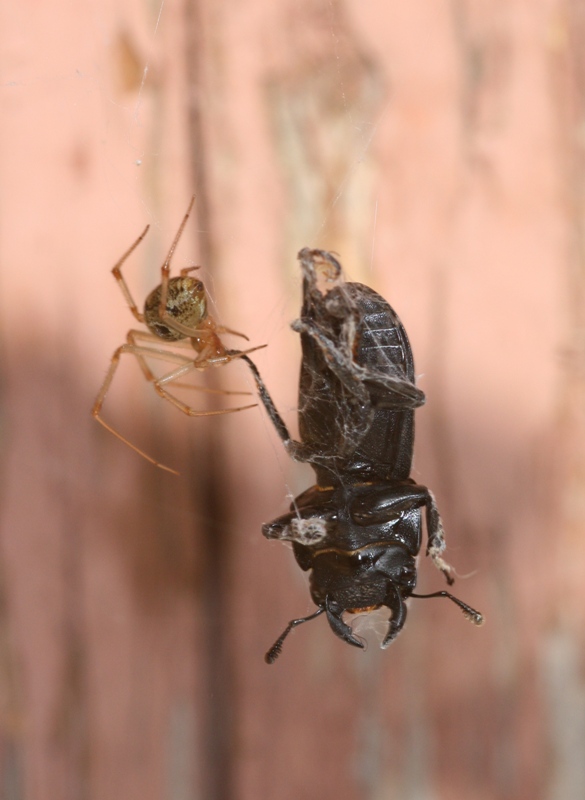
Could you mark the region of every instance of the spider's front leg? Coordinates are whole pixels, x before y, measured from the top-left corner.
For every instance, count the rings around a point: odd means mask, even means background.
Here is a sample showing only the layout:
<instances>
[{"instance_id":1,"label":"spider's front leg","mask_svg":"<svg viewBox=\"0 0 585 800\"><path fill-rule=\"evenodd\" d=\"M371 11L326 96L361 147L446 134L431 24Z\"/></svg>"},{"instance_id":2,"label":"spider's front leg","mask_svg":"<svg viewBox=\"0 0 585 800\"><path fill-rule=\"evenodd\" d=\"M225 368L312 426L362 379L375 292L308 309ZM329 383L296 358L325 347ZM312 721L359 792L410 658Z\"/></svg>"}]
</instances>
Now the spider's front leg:
<instances>
[{"instance_id":1,"label":"spider's front leg","mask_svg":"<svg viewBox=\"0 0 585 800\"><path fill-rule=\"evenodd\" d=\"M292 438L284 421L279 413L271 396L255 364L244 352L239 355L248 365L252 373L260 399L278 435L281 439L287 452L294 461L305 462L311 457L311 453L302 442L297 441Z\"/></svg>"}]
</instances>

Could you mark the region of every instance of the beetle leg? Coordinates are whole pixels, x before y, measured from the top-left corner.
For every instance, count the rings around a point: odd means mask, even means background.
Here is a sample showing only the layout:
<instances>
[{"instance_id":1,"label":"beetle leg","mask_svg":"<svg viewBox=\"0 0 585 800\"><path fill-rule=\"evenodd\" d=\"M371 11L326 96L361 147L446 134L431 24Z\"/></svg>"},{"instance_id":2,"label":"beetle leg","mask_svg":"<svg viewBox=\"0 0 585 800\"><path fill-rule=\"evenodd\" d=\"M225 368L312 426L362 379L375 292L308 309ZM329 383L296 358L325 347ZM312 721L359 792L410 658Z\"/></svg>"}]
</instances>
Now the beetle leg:
<instances>
[{"instance_id":1,"label":"beetle leg","mask_svg":"<svg viewBox=\"0 0 585 800\"><path fill-rule=\"evenodd\" d=\"M312 507L308 506L301 508L294 506L293 510L262 526L262 533L268 539L297 542L303 545L311 545L323 540L327 535L330 522L335 519L335 511L324 509L322 505L316 505Z\"/></svg>"},{"instance_id":2,"label":"beetle leg","mask_svg":"<svg viewBox=\"0 0 585 800\"><path fill-rule=\"evenodd\" d=\"M328 367L352 394L365 403L369 403L369 394L363 385L363 368L358 366L344 350L327 336L323 332L313 320L305 317L294 321L290 326L295 332L309 336L318 346L326 361Z\"/></svg>"},{"instance_id":3,"label":"beetle leg","mask_svg":"<svg viewBox=\"0 0 585 800\"><path fill-rule=\"evenodd\" d=\"M443 525L435 500L434 496L430 490L426 489L426 521L427 525L428 541L426 553L430 557L434 564L444 575L448 585L453 585L454 579L452 576L453 568L443 559L442 555L446 548Z\"/></svg>"},{"instance_id":4,"label":"beetle leg","mask_svg":"<svg viewBox=\"0 0 585 800\"><path fill-rule=\"evenodd\" d=\"M351 627L346 624L341 618L342 610L338 605L327 596L325 602L325 607L328 621L334 633L339 637L349 644L363 649L365 647L364 643L353 634Z\"/></svg>"},{"instance_id":5,"label":"beetle leg","mask_svg":"<svg viewBox=\"0 0 585 800\"><path fill-rule=\"evenodd\" d=\"M327 362L328 367L352 394L364 403L371 403L371 390L381 390L397 399L386 401L400 408L415 408L425 403L425 395L410 380L386 373L379 373L359 365L352 359L350 349L341 347L324 334L312 319L302 318L293 322L291 326L294 331L311 337L318 346Z\"/></svg>"},{"instance_id":6,"label":"beetle leg","mask_svg":"<svg viewBox=\"0 0 585 800\"><path fill-rule=\"evenodd\" d=\"M381 648L386 649L401 631L406 621L407 609L406 605L398 589L393 583L388 583L388 592L383 604L387 606L392 611L392 615L387 633L382 642Z\"/></svg>"},{"instance_id":7,"label":"beetle leg","mask_svg":"<svg viewBox=\"0 0 585 800\"><path fill-rule=\"evenodd\" d=\"M248 364L254 378L261 401L266 411L285 447L288 453L292 459L300 462L305 461L312 455L302 443L292 439L285 423L279 413L261 377L258 369L252 360L245 355L241 355L241 360Z\"/></svg>"},{"instance_id":8,"label":"beetle leg","mask_svg":"<svg viewBox=\"0 0 585 800\"><path fill-rule=\"evenodd\" d=\"M314 291L316 288L317 278L315 261L317 261L328 281L332 282L340 277L342 273L342 268L340 263L331 252L317 249L311 249L305 247L299 251L297 257L301 262L301 267L305 278L309 284L310 289ZM320 291L317 296L321 296Z\"/></svg>"},{"instance_id":9,"label":"beetle leg","mask_svg":"<svg viewBox=\"0 0 585 800\"><path fill-rule=\"evenodd\" d=\"M384 523L394 518L402 512L422 507L427 502L428 492L426 487L411 483L385 484L374 492L373 487L366 495L353 500L350 507L351 519L360 526L367 526Z\"/></svg>"},{"instance_id":10,"label":"beetle leg","mask_svg":"<svg viewBox=\"0 0 585 800\"><path fill-rule=\"evenodd\" d=\"M283 642L291 631L298 625L311 620L322 614L325 610L325 606L320 606L316 612L304 618L295 619L290 622L285 630L265 655L265 660L267 664L272 664L280 654L282 650Z\"/></svg>"}]
</instances>

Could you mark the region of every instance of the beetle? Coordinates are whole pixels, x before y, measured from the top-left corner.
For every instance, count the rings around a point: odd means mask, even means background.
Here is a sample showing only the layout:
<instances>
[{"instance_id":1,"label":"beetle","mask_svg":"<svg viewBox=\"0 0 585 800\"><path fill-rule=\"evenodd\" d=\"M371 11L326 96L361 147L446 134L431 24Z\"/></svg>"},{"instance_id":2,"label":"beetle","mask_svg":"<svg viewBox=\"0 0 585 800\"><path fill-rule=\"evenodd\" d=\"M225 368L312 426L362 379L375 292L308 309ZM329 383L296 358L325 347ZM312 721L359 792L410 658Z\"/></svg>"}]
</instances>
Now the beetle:
<instances>
[{"instance_id":1,"label":"beetle","mask_svg":"<svg viewBox=\"0 0 585 800\"><path fill-rule=\"evenodd\" d=\"M446 597L457 604L472 623L482 625L483 615L445 590L422 595L415 593L417 574L416 560L422 546L422 514L424 508L428 539L426 551L451 586L453 569L443 560L445 542L442 522L432 493L410 477L414 440L414 410L425 403L425 395L415 384L414 362L408 336L398 316L382 296L361 283L344 283L339 260L331 252L305 248L298 253L303 277L303 300L300 318L290 326L301 336L302 355L298 416L300 441L293 440L269 393L255 364L246 354L242 357L251 370L262 402L288 453L294 460L310 464L316 473L316 484L294 499L289 512L262 527L265 538L291 542L298 566L310 574L310 594L318 609L309 616L292 620L266 654L267 663L275 662L288 635L295 627L324 613L333 632L350 646L365 647L343 618L343 614L371 611L385 605L392 613L381 647L386 648L402 630L406 619L408 598Z\"/></svg>"}]
</instances>

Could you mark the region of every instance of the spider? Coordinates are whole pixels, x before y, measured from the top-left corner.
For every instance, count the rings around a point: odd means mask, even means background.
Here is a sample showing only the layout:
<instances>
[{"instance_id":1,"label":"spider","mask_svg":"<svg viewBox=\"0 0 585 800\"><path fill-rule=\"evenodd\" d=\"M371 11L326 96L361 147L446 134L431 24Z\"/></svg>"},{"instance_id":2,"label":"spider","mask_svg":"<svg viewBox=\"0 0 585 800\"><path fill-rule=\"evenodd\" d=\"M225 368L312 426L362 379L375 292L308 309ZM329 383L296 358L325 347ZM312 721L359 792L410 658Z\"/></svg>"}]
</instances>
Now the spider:
<instances>
[{"instance_id":1,"label":"spider","mask_svg":"<svg viewBox=\"0 0 585 800\"><path fill-rule=\"evenodd\" d=\"M138 322L147 326L148 331L130 329L127 334L127 342L116 349L111 359L109 368L92 408L92 416L107 430L152 464L175 475L179 473L155 459L132 443L102 418L101 409L122 355L126 353L135 355L146 380L152 383L157 394L189 416L209 416L235 412L255 407L255 404L214 411L200 411L183 402L165 387L171 386L224 394L251 394L247 392L234 392L208 389L178 382L190 372L226 364L235 359L266 346L262 345L244 351L227 349L220 339L220 334L231 334L248 340L247 336L217 324L208 313L206 291L203 283L188 274L200 268L198 266L181 269L179 277L170 277L170 262L191 213L195 198L193 196L161 269L161 282L146 298L143 312L139 311L121 271L122 266L145 237L149 229L148 225L136 240L113 267L112 272L125 298L130 310ZM149 367L146 358L171 362L177 366L158 379ZM192 348L194 354L181 354L165 348Z\"/></svg>"}]
</instances>

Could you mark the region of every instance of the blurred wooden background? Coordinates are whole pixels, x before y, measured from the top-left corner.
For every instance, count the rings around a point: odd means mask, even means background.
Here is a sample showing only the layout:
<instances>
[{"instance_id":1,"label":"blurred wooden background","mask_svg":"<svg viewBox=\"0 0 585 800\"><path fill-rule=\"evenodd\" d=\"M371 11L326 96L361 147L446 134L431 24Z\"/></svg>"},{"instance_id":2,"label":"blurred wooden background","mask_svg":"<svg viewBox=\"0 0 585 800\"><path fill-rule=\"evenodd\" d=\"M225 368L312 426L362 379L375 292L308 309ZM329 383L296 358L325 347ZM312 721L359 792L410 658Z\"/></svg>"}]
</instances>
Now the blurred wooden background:
<instances>
[{"instance_id":1,"label":"blurred wooden background","mask_svg":"<svg viewBox=\"0 0 585 800\"><path fill-rule=\"evenodd\" d=\"M254 0L241 4L203 0L41 4L23 0L0 7L1 66L0 185L0 427L2 458L0 581L0 798L9 800L579 800L585 793L585 327L584 282L585 5L577 0L360 0ZM300 290L296 253L304 245L337 250L350 278L374 286L396 307L410 335L427 406L417 413L416 479L433 487L446 524L450 557L460 575L455 592L487 615L486 627L474 630L448 603L412 601L407 629L389 650L357 652L335 638L321 618L292 634L279 662L268 668L262 655L290 619L311 611L307 587L287 548L261 539L260 525L285 511L289 497L312 483L312 472L289 461L261 410L191 421L156 398L131 360L122 364L103 414L139 445L182 472L178 479L145 463L98 426L88 414L112 353L134 323L109 269L148 222L152 231L124 270L139 301L157 284L160 265L193 191L198 205L177 254L174 267L200 262L219 320L269 347L256 360L280 408L294 428L299 347L288 326L299 310ZM207 377L217 386L251 389L244 365L233 364ZM420 591L443 588L435 569L421 564Z\"/></svg>"}]
</instances>

